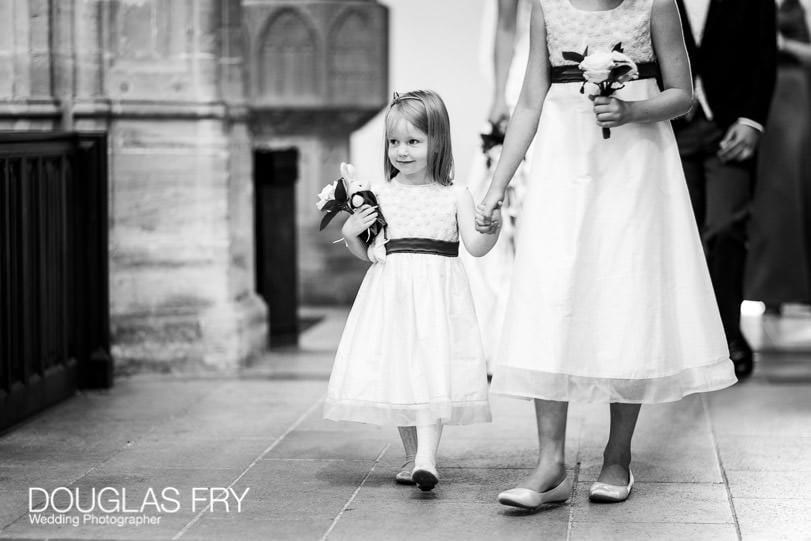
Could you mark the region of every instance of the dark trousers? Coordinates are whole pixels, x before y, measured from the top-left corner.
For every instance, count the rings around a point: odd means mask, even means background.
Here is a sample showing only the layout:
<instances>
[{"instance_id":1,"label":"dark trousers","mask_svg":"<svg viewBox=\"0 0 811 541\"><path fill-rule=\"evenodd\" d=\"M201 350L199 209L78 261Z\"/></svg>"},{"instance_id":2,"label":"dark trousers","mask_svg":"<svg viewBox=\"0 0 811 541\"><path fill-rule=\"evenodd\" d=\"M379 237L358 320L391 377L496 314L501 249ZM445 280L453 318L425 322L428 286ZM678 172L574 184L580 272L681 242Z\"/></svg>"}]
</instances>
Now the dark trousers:
<instances>
[{"instance_id":1,"label":"dark trousers","mask_svg":"<svg viewBox=\"0 0 811 541\"><path fill-rule=\"evenodd\" d=\"M718 145L724 134L716 124L698 114L691 120L678 127L676 134L693 208L703 243L709 269L723 324L728 340L740 338L740 306L743 299L743 279L746 256L746 234L753 188L754 172L754 161L722 163L717 157Z\"/></svg>"}]
</instances>

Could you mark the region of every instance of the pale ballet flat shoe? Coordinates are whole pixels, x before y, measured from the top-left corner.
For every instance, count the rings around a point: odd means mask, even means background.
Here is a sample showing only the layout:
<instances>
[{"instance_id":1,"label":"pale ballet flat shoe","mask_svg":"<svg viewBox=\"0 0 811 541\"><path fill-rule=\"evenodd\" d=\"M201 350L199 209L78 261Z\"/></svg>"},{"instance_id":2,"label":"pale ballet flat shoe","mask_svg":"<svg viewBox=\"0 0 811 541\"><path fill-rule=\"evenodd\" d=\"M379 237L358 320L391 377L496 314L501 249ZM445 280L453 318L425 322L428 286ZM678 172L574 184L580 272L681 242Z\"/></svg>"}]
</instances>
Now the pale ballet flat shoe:
<instances>
[{"instance_id":1,"label":"pale ballet flat shoe","mask_svg":"<svg viewBox=\"0 0 811 541\"><path fill-rule=\"evenodd\" d=\"M435 467L429 464L422 464L415 467L411 474L412 479L417 486L419 488L423 491L430 491L438 484L439 476Z\"/></svg>"},{"instance_id":2,"label":"pale ballet flat shoe","mask_svg":"<svg viewBox=\"0 0 811 541\"><path fill-rule=\"evenodd\" d=\"M594 502L613 503L623 502L628 499L634 484L634 478L632 473L629 469L629 482L627 486L613 485L601 482L596 482L591 485L589 492L589 499Z\"/></svg>"},{"instance_id":3,"label":"pale ballet flat shoe","mask_svg":"<svg viewBox=\"0 0 811 541\"><path fill-rule=\"evenodd\" d=\"M501 504L525 509L534 510L544 504L553 503L560 503L564 502L570 498L572 487L572 480L567 476L558 485L544 492L539 492L525 488L515 488L501 492L498 496L498 500Z\"/></svg>"},{"instance_id":4,"label":"pale ballet flat shoe","mask_svg":"<svg viewBox=\"0 0 811 541\"><path fill-rule=\"evenodd\" d=\"M413 464L413 461L406 461L403 465L401 470L395 476L395 483L402 485L412 485L412 486L416 484L412 478L412 467L407 467L411 464Z\"/></svg>"}]
</instances>

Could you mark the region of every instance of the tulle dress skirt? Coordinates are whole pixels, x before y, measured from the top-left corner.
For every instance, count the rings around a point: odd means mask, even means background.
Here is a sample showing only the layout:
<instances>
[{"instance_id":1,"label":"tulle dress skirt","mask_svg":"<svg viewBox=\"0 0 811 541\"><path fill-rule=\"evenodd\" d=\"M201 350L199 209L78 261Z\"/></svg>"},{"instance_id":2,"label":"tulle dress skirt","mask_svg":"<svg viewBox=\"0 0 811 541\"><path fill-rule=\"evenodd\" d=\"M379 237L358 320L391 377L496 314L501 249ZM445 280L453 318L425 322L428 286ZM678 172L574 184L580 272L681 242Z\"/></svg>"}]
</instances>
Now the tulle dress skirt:
<instances>
[{"instance_id":1,"label":"tulle dress skirt","mask_svg":"<svg viewBox=\"0 0 811 541\"><path fill-rule=\"evenodd\" d=\"M467 277L460 258L427 254L391 253L384 262L373 264L367 272L350 313L338 348L325 402L324 417L338 421L354 421L382 425L409 426L487 422L491 420L484 355Z\"/></svg>"},{"instance_id":2,"label":"tulle dress skirt","mask_svg":"<svg viewBox=\"0 0 811 541\"><path fill-rule=\"evenodd\" d=\"M536 139L530 182L521 215L511 291L492 383L492 392L520 397L567 401L646 403L675 401L690 393L718 390L736 381L689 198L676 143L669 123L628 124L611 130L611 138L604 140L595 121L591 102L579 92L579 83L552 84L545 102ZM630 82L615 95L623 100L642 100L660 92L653 78Z\"/></svg>"}]
</instances>

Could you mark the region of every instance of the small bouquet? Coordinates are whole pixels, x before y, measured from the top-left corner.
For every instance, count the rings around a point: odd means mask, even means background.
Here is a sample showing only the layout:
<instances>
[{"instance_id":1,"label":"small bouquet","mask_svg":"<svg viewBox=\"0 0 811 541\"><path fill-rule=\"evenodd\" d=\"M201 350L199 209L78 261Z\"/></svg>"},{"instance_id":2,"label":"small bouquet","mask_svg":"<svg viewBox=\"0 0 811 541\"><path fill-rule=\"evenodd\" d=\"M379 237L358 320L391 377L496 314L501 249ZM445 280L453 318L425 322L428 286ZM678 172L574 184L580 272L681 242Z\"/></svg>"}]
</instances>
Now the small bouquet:
<instances>
[{"instance_id":1,"label":"small bouquet","mask_svg":"<svg viewBox=\"0 0 811 541\"><path fill-rule=\"evenodd\" d=\"M493 154L500 154L500 147L503 146L508 118L505 117L496 122L488 121L480 134L482 142L482 151L486 158L486 165L488 169L492 166L493 162L497 160L498 156Z\"/></svg>"},{"instance_id":2,"label":"small bouquet","mask_svg":"<svg viewBox=\"0 0 811 541\"><path fill-rule=\"evenodd\" d=\"M623 88L625 83L638 77L638 67L623 51L622 45L619 43L614 46L610 52L596 52L589 55L587 46L582 54L570 51L562 52L564 59L579 63L578 68L582 71L585 80L579 92L583 93L586 82L596 84L599 90L598 95L606 97L610 96L617 90ZM610 135L610 128L602 128L603 139L608 139Z\"/></svg>"},{"instance_id":3,"label":"small bouquet","mask_svg":"<svg viewBox=\"0 0 811 541\"><path fill-rule=\"evenodd\" d=\"M379 206L376 197L371 190L368 182L356 179L354 167L350 164L341 163L342 177L330 184L326 185L318 195L319 200L316 204L317 209L324 213L320 225L320 230L324 229L340 211L344 211L353 214L355 210L366 204L373 206ZM366 230L364 241L369 245L381 231L385 232L387 223L378 207L378 215L375 223Z\"/></svg>"}]
</instances>

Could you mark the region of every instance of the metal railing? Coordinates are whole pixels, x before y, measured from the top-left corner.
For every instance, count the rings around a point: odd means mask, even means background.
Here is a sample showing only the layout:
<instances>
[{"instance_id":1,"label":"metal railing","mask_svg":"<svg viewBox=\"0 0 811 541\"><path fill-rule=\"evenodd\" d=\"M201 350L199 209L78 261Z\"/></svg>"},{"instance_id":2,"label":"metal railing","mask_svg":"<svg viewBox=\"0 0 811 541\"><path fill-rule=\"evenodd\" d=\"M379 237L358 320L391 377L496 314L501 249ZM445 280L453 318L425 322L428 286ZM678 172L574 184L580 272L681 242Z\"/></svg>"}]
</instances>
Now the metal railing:
<instances>
[{"instance_id":1,"label":"metal railing","mask_svg":"<svg viewBox=\"0 0 811 541\"><path fill-rule=\"evenodd\" d=\"M104 387L112 384L112 363L109 357L109 307L108 284L106 135L102 134L11 134L0 134L0 428L7 426L73 393L77 387Z\"/></svg>"}]
</instances>

